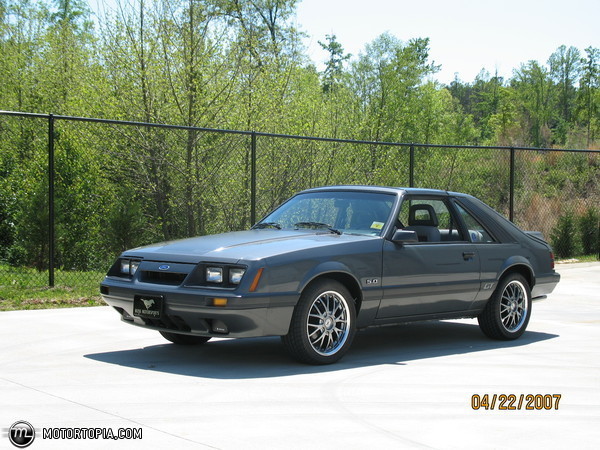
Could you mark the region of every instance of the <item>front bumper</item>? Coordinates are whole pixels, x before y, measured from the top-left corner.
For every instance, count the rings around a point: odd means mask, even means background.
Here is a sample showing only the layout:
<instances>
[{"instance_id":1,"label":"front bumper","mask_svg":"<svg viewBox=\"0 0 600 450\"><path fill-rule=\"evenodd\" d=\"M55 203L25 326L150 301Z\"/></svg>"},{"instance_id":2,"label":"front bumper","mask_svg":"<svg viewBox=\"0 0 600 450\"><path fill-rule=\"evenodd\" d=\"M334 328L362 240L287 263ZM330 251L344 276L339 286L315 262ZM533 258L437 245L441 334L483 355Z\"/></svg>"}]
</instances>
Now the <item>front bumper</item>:
<instances>
[{"instance_id":1,"label":"front bumper","mask_svg":"<svg viewBox=\"0 0 600 450\"><path fill-rule=\"evenodd\" d=\"M202 289L168 286L159 286L142 283L132 283L108 277L101 284L102 299L120 314L123 322L150 329L184 334L217 337L251 337L284 335L288 333L293 311L298 299L297 295L292 293L265 296L264 294L241 294L226 290ZM137 295L163 297L161 317L157 319L143 318L134 315L134 299ZM211 306L213 298L227 298L227 307Z\"/></svg>"}]
</instances>

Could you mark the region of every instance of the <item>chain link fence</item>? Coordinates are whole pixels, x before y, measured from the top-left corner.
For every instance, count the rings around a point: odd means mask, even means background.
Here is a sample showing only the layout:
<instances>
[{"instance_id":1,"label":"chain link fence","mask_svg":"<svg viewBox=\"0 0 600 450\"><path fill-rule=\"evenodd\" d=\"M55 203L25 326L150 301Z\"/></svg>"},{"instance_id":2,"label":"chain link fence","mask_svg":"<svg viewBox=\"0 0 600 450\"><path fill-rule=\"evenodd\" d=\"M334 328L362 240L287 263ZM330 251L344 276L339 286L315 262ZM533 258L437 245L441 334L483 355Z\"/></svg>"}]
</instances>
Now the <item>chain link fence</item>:
<instances>
[{"instance_id":1,"label":"chain link fence","mask_svg":"<svg viewBox=\"0 0 600 450\"><path fill-rule=\"evenodd\" d=\"M294 193L305 188L324 185L358 184L425 187L471 193L513 220L521 228L540 231L551 241L561 217L571 213L575 221L600 205L600 151L580 151L441 146L340 140L58 116L0 112L0 286L97 285L120 251L148 243L247 228Z\"/></svg>"}]
</instances>

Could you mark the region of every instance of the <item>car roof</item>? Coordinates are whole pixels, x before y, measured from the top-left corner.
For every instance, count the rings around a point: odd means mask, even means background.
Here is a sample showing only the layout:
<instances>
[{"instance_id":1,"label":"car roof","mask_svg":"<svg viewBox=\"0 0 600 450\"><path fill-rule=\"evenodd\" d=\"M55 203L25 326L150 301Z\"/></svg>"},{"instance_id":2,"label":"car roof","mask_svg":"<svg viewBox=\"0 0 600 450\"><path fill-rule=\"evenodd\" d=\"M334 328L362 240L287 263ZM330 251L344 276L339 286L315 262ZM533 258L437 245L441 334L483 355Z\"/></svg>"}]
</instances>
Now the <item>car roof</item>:
<instances>
[{"instance_id":1,"label":"car roof","mask_svg":"<svg viewBox=\"0 0 600 450\"><path fill-rule=\"evenodd\" d=\"M313 188L302 191L300 193L312 192L335 191L375 192L392 194L397 195L401 194L424 195L440 195L444 196L451 195L465 195L436 189L397 187L378 186L358 185L334 185L332 186L326 186Z\"/></svg>"}]
</instances>

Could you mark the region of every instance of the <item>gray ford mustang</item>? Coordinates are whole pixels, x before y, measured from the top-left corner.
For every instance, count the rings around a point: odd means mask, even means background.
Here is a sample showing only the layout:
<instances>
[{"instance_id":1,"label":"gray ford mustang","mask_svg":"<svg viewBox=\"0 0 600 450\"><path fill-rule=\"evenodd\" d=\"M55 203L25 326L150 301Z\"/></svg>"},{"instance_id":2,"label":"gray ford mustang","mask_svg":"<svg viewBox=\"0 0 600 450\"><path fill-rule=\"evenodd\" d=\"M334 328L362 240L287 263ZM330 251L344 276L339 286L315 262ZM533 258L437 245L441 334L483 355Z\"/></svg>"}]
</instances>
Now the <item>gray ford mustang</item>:
<instances>
[{"instance_id":1,"label":"gray ford mustang","mask_svg":"<svg viewBox=\"0 0 600 450\"><path fill-rule=\"evenodd\" d=\"M168 340L176 344L203 344L213 337L247 337L279 335L292 356L303 363L326 364L339 360L351 346L356 330L370 326L432 319L477 318L482 332L493 339L514 340L524 333L531 315L532 301L552 292L561 277L555 272L552 250L538 233L522 231L488 206L470 195L436 190L363 186L334 186L305 190L292 197L248 230L161 243L125 251L116 261L101 284L101 293L105 301L116 309L124 322L158 331Z\"/></svg>"}]
</instances>

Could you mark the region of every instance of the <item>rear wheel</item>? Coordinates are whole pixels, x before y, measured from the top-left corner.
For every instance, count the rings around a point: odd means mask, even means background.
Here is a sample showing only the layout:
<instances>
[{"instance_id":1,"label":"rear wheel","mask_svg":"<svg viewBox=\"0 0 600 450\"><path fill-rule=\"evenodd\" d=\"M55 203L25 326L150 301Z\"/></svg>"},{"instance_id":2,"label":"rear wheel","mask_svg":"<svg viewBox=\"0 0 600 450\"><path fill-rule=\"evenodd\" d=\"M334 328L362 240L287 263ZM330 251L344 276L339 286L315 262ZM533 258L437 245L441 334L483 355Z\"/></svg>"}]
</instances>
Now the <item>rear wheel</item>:
<instances>
[{"instance_id":1,"label":"rear wheel","mask_svg":"<svg viewBox=\"0 0 600 450\"><path fill-rule=\"evenodd\" d=\"M169 341L175 344L182 345L194 345L203 344L210 340L212 337L199 336L187 335L168 332L160 331L159 332L162 336Z\"/></svg>"},{"instance_id":2,"label":"rear wheel","mask_svg":"<svg viewBox=\"0 0 600 450\"><path fill-rule=\"evenodd\" d=\"M478 317L479 325L482 331L489 337L502 340L511 340L520 337L525 331L531 316L531 294L529 285L523 276L516 273L512 273L501 279L497 287L482 313Z\"/></svg>"},{"instance_id":3,"label":"rear wheel","mask_svg":"<svg viewBox=\"0 0 600 450\"><path fill-rule=\"evenodd\" d=\"M316 282L308 287L302 294L293 315L288 335L282 337L282 341L291 355L300 362L317 365L334 363L340 359L348 350L354 338L356 315L354 302L350 293L346 287L334 280L324 279Z\"/></svg>"}]
</instances>

